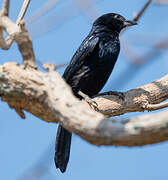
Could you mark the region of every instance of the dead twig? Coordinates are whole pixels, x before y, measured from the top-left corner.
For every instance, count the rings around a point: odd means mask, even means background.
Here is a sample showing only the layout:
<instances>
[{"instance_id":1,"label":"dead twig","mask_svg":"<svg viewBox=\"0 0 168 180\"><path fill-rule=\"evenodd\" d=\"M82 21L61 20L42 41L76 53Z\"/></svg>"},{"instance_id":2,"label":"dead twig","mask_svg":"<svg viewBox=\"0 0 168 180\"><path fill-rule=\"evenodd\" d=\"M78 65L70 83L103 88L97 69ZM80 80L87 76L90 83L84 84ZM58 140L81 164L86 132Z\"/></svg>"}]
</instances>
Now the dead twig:
<instances>
[{"instance_id":1,"label":"dead twig","mask_svg":"<svg viewBox=\"0 0 168 180\"><path fill-rule=\"evenodd\" d=\"M149 6L151 4L152 0L148 0L146 3L139 12L133 19L133 20L137 22L142 16Z\"/></svg>"},{"instance_id":2,"label":"dead twig","mask_svg":"<svg viewBox=\"0 0 168 180\"><path fill-rule=\"evenodd\" d=\"M28 8L30 1L31 0L24 0L23 4L18 17L16 23L18 26L22 20L23 19L26 12Z\"/></svg>"},{"instance_id":3,"label":"dead twig","mask_svg":"<svg viewBox=\"0 0 168 180\"><path fill-rule=\"evenodd\" d=\"M162 102L164 103L156 104L150 104L144 105L144 109L150 111L162 109L168 107L168 102Z\"/></svg>"}]
</instances>

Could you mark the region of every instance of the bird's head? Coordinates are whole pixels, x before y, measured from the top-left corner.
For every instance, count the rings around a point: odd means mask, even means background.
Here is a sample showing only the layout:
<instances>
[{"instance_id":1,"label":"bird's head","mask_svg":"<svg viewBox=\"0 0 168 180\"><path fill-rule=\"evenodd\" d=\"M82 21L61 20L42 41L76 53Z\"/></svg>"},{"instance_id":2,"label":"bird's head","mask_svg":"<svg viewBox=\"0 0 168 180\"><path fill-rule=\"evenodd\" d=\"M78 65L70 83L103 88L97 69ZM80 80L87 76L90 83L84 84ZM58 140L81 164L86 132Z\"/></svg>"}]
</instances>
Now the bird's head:
<instances>
[{"instance_id":1,"label":"bird's head","mask_svg":"<svg viewBox=\"0 0 168 180\"><path fill-rule=\"evenodd\" d=\"M138 24L134 21L128 20L122 16L118 14L114 13L107 13L109 14L105 14L101 16L94 21L93 26L102 26L112 31L116 31L116 32L120 33L121 30L126 27L135 25Z\"/></svg>"}]
</instances>

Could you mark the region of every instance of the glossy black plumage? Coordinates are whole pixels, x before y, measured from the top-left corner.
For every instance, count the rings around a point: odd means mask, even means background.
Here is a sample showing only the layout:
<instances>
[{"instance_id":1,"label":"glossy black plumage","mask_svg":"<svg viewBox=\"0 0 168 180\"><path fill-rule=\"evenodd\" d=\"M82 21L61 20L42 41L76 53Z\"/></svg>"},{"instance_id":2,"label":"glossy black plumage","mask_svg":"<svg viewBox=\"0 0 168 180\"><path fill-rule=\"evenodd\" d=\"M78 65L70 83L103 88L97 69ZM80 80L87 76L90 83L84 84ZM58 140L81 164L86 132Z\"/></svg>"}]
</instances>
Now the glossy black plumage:
<instances>
[{"instance_id":1,"label":"glossy black plumage","mask_svg":"<svg viewBox=\"0 0 168 180\"><path fill-rule=\"evenodd\" d=\"M111 13L104 15L100 17L95 21L91 30L89 34L86 38L82 43L79 48L74 55L70 63L64 72L63 76L66 81L72 88L73 92L75 96L81 99L82 97L78 95L78 92L81 91L91 97L99 93L104 86L108 79L113 69L119 54L120 50L119 34L122 29L127 26L135 24L135 23L127 20L123 17L117 14ZM59 126L57 134L55 152L55 161L56 167L62 171L60 172L65 172L69 158L71 141L71 133L64 129L63 127Z\"/></svg>"}]
</instances>

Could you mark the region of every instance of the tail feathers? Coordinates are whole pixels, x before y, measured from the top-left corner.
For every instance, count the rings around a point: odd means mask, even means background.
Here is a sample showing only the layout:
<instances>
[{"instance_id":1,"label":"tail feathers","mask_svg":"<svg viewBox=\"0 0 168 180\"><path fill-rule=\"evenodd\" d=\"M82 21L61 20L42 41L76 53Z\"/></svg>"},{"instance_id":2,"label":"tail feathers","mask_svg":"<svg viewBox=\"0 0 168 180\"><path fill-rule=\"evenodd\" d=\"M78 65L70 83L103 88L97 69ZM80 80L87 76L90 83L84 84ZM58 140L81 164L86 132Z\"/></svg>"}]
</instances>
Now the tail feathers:
<instances>
[{"instance_id":1,"label":"tail feathers","mask_svg":"<svg viewBox=\"0 0 168 180\"><path fill-rule=\"evenodd\" d=\"M66 170L67 165L69 160L70 150L71 142L71 138L72 134L70 133L65 129L61 126L59 125L57 132L56 140L55 151L55 164L57 169L58 167L63 174Z\"/></svg>"}]
</instances>

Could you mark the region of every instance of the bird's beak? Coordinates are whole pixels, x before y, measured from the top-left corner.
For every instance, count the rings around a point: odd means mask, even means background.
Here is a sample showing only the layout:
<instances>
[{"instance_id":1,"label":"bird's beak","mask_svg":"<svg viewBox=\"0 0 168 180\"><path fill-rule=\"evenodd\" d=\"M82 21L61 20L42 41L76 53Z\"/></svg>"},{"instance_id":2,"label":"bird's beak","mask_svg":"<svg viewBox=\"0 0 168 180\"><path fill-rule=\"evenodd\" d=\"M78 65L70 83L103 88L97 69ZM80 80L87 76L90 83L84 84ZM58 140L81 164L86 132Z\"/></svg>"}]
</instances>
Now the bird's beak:
<instances>
[{"instance_id":1,"label":"bird's beak","mask_svg":"<svg viewBox=\"0 0 168 180\"><path fill-rule=\"evenodd\" d=\"M136 21L126 20L125 19L124 26L124 27L133 26L133 25L137 25L137 22Z\"/></svg>"}]
</instances>

